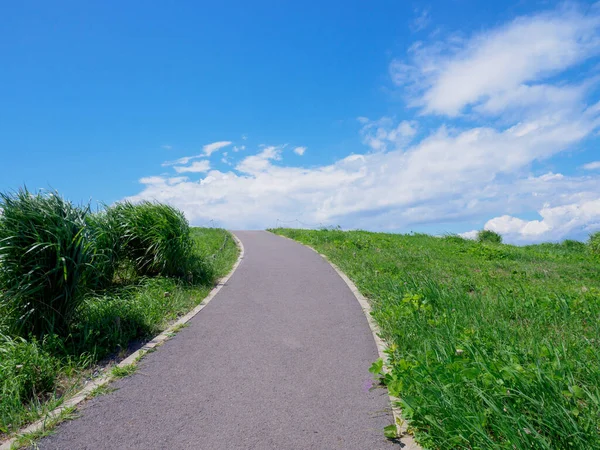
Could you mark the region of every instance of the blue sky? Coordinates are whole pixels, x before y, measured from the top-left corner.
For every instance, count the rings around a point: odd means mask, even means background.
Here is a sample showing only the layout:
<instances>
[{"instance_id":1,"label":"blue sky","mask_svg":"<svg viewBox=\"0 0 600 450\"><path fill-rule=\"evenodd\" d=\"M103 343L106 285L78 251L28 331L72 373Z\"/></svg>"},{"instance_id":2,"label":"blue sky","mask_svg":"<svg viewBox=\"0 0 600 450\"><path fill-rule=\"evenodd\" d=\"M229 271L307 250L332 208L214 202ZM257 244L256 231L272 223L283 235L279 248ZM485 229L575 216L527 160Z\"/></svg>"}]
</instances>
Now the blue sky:
<instances>
[{"instance_id":1,"label":"blue sky","mask_svg":"<svg viewBox=\"0 0 600 450\"><path fill-rule=\"evenodd\" d=\"M192 224L212 223L231 228L265 228L279 223L336 225L382 231L468 232L485 227L501 232L511 242L521 243L584 237L600 228L600 75L600 5L592 2L500 2L447 0L436 2L287 1L163 2L14 2L4 5L0 17L0 140L1 144L0 190L53 188L76 202L149 199L168 202L182 209Z\"/></svg>"}]
</instances>

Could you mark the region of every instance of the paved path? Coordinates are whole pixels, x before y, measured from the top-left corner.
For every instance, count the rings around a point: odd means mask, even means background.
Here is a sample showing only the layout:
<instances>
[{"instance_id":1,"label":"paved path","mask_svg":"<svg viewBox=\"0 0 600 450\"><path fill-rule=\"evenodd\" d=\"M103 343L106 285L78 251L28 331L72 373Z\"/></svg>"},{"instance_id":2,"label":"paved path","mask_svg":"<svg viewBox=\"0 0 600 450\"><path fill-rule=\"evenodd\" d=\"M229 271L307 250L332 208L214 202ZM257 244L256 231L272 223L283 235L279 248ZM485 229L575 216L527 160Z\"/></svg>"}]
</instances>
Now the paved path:
<instances>
[{"instance_id":1,"label":"paved path","mask_svg":"<svg viewBox=\"0 0 600 450\"><path fill-rule=\"evenodd\" d=\"M377 357L376 347L366 320L356 299L331 266L315 253L299 244L266 232L235 232L245 246L246 256L235 273L208 306L192 319L191 324L157 350L144 358L137 374L112 384L119 390L86 402L78 419L59 425L56 434L39 442L40 449L208 449L349 449L372 450L398 447L385 440L382 429L393 422L385 389L365 390L371 378L367 368Z\"/></svg>"}]
</instances>

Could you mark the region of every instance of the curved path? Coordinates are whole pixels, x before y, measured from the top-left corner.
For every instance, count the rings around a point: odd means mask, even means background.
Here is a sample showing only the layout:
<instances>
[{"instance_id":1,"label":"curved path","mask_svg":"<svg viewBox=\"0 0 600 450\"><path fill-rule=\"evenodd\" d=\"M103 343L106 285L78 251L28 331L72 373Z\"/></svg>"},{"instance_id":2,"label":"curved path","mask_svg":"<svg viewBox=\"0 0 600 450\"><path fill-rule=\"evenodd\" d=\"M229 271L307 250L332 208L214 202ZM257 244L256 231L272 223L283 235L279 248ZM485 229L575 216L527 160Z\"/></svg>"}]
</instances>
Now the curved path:
<instances>
[{"instance_id":1,"label":"curved path","mask_svg":"<svg viewBox=\"0 0 600 450\"><path fill-rule=\"evenodd\" d=\"M141 361L138 373L112 384L117 390L89 401L82 407L79 419L59 425L56 434L39 442L40 449L209 449L347 449L372 450L398 447L383 438L383 427L393 423L386 389L368 390L370 365L378 356L373 337L357 300L343 281L326 261L306 247L268 232L235 232L245 246L245 258L231 278L207 307L190 321L190 325Z\"/></svg>"}]
</instances>

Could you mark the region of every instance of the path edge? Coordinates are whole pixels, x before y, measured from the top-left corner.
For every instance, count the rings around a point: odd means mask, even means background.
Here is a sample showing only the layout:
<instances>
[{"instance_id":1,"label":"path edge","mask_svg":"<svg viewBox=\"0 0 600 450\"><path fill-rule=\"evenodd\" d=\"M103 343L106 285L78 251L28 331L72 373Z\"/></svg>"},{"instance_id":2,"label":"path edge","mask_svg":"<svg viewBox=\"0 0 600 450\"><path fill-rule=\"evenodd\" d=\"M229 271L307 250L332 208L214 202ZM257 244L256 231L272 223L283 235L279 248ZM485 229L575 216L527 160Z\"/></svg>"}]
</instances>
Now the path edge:
<instances>
[{"instance_id":1,"label":"path edge","mask_svg":"<svg viewBox=\"0 0 600 450\"><path fill-rule=\"evenodd\" d=\"M282 238L290 240L311 250L324 259L336 272L345 283L357 300L366 318L376 345L379 357L383 360L386 366L388 362L388 356L386 352L387 346L386 342L381 337L381 330L372 315L372 309L370 303L360 292L352 280L335 264L324 255L311 246L288 237L284 236L268 231L269 233ZM388 395L393 416L399 438L398 439L402 446L402 450L424 450L414 439L412 435L408 433L408 428L405 419L402 418L401 409L398 405L401 400L396 397L390 395L388 390Z\"/></svg>"},{"instance_id":2,"label":"path edge","mask_svg":"<svg viewBox=\"0 0 600 450\"><path fill-rule=\"evenodd\" d=\"M244 258L245 250L242 242L233 232L228 230L228 232L234 240L239 250L239 254L237 260L228 274L218 280L215 286L199 305L173 323L166 329L149 341L142 347L117 364L115 366L122 367L136 363L140 359L149 351L162 344L171 337L172 337L175 329L188 322L202 310L205 308L232 276ZM113 377L109 371L98 378L91 381L82 389L58 407L49 412L43 417L35 422L21 429L12 437L0 444L0 450L11 450L18 438L24 435L36 432L44 429L47 422L52 422L52 419L58 418L62 412L69 408L75 407L85 401L90 393L95 389L108 383L113 381Z\"/></svg>"}]
</instances>

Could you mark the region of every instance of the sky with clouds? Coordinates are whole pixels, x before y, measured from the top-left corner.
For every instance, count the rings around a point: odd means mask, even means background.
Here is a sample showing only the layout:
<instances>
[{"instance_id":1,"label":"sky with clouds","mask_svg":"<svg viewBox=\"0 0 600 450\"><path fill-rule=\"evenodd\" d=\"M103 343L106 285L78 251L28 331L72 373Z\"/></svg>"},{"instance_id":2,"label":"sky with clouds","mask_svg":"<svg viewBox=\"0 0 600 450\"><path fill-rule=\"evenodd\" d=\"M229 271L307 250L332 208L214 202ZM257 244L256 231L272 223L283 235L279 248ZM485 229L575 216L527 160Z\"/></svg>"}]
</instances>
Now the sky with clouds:
<instances>
[{"instance_id":1,"label":"sky with clouds","mask_svg":"<svg viewBox=\"0 0 600 450\"><path fill-rule=\"evenodd\" d=\"M131 5L118 16L105 5L39 9L34 13L15 7L0 52L9 70L0 75L0 91L9 99L0 106L0 136L4 143L1 189L54 187L77 201L158 200L182 209L192 224L214 223L232 229L259 229L276 226L334 226L396 232L461 233L468 237L483 227L502 233L507 241L519 244L569 238L582 239L600 227L600 3L519 2L490 6L490 2L452 1L400 5L396 2L356 2L306 3L303 8L282 2L228 3L203 8L190 3L173 11L152 4L138 15Z\"/></svg>"}]
</instances>

